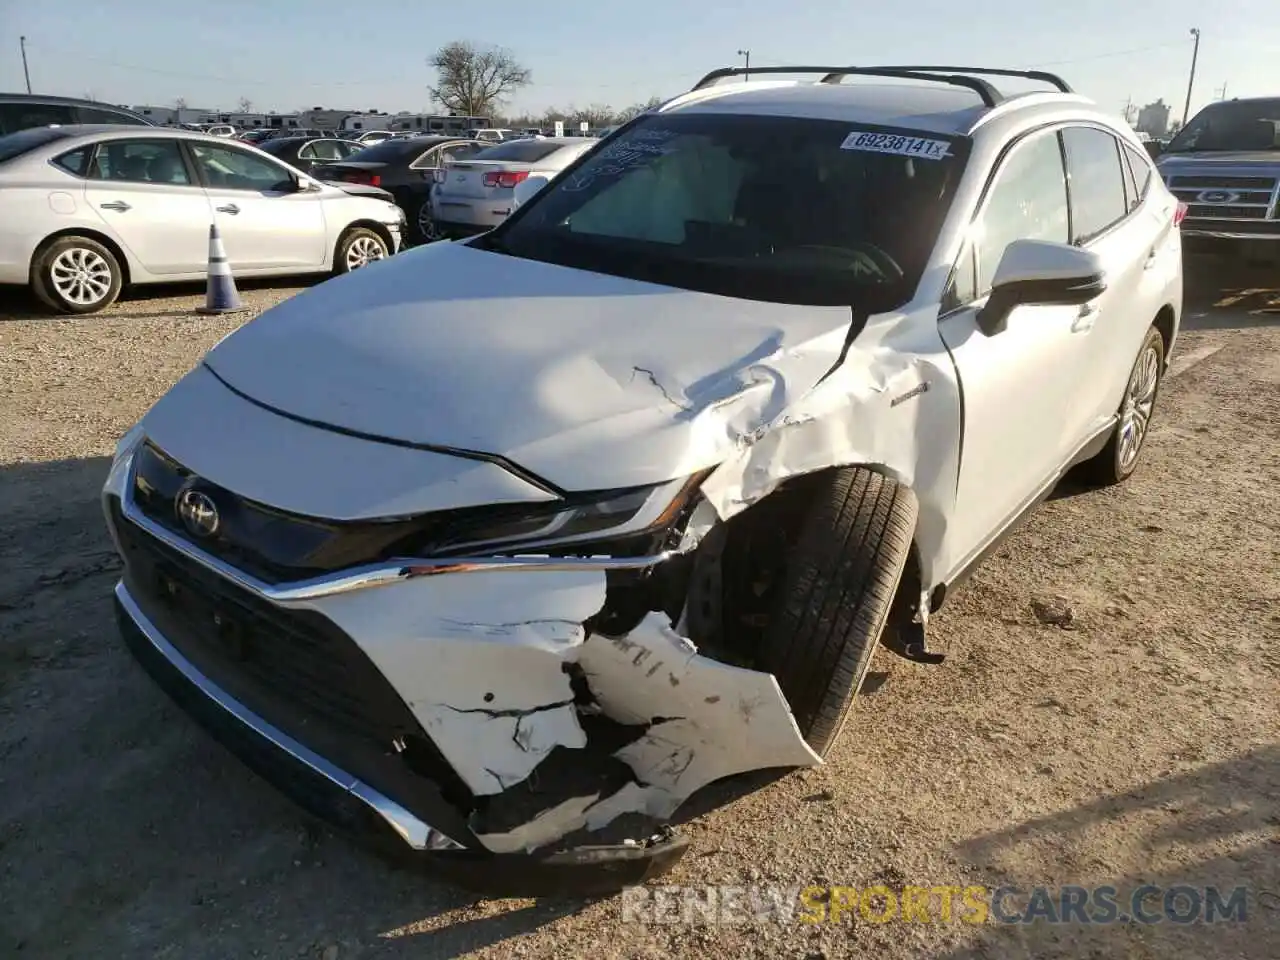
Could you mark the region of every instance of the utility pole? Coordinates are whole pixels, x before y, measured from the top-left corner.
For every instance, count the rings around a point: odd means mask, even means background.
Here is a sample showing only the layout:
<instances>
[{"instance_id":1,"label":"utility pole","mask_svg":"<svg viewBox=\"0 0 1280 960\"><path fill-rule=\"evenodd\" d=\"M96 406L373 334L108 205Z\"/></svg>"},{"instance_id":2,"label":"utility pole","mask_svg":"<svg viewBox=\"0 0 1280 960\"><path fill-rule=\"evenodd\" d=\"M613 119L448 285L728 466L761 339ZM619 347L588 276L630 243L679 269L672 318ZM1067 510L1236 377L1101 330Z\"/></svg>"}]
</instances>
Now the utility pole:
<instances>
[{"instance_id":1,"label":"utility pole","mask_svg":"<svg viewBox=\"0 0 1280 960\"><path fill-rule=\"evenodd\" d=\"M20 47L27 92L30 95L32 91L28 67L25 45L26 36L20 36Z\"/></svg>"},{"instance_id":2,"label":"utility pole","mask_svg":"<svg viewBox=\"0 0 1280 960\"><path fill-rule=\"evenodd\" d=\"M1226 95L1227 85L1225 82L1216 92L1216 99L1221 100L1226 100Z\"/></svg>"},{"instance_id":3,"label":"utility pole","mask_svg":"<svg viewBox=\"0 0 1280 960\"><path fill-rule=\"evenodd\" d=\"M1200 28L1191 28L1190 33L1194 39L1193 55L1188 82L1187 93L1182 124L1184 127L1187 122L1194 83L1201 33Z\"/></svg>"},{"instance_id":4,"label":"utility pole","mask_svg":"<svg viewBox=\"0 0 1280 960\"><path fill-rule=\"evenodd\" d=\"M750 58L751 51L749 49L745 50L739 49L737 54L745 58L745 70L743 78L745 83L749 78Z\"/></svg>"},{"instance_id":5,"label":"utility pole","mask_svg":"<svg viewBox=\"0 0 1280 960\"><path fill-rule=\"evenodd\" d=\"M1126 100L1123 112L1123 116L1126 122L1127 123L1132 124L1131 116L1132 106L1132 98L1130 95Z\"/></svg>"}]
</instances>

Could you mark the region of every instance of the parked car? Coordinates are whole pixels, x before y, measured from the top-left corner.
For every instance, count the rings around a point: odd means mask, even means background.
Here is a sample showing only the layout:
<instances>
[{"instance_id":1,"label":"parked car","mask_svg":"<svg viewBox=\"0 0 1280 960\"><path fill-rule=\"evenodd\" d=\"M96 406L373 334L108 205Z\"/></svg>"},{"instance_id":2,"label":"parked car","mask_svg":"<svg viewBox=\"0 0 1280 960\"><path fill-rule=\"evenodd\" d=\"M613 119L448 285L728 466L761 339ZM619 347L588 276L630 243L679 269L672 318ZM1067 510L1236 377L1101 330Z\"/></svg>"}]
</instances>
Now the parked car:
<instances>
[{"instance_id":1,"label":"parked car","mask_svg":"<svg viewBox=\"0 0 1280 960\"><path fill-rule=\"evenodd\" d=\"M1197 113L1158 153L1157 167L1173 194L1187 206L1188 212L1180 227L1188 251L1235 256L1280 268L1280 96L1215 102Z\"/></svg>"},{"instance_id":2,"label":"parked car","mask_svg":"<svg viewBox=\"0 0 1280 960\"><path fill-rule=\"evenodd\" d=\"M163 688L256 769L311 808L507 892L588 870L596 886L632 884L669 866L684 847L661 827L690 794L713 780L752 769L817 765L838 739L877 646L929 662L928 620L979 561L1077 464L1095 484L1121 483L1137 468L1183 308L1178 206L1125 122L1051 78L1058 92L1004 97L977 68L761 68L823 76L817 84L740 83L744 68L720 69L548 179L526 177L516 212L480 238L423 247L280 304L224 338L120 440L103 500L125 568L114 593L124 641Z\"/></svg>"},{"instance_id":3,"label":"parked car","mask_svg":"<svg viewBox=\"0 0 1280 960\"><path fill-rule=\"evenodd\" d=\"M62 313L82 314L99 311L114 301L124 285L202 279L206 274L210 222L218 223L234 274L245 277L350 271L399 250L404 214L389 201L357 196L307 177L251 146L203 134L169 129L114 126L35 127L0 139L0 283L28 285L45 304Z\"/></svg>"},{"instance_id":4,"label":"parked car","mask_svg":"<svg viewBox=\"0 0 1280 960\"><path fill-rule=\"evenodd\" d=\"M255 129L240 133L237 137L239 141L256 145L267 139L274 131L267 129Z\"/></svg>"},{"instance_id":5,"label":"parked car","mask_svg":"<svg viewBox=\"0 0 1280 960\"><path fill-rule=\"evenodd\" d=\"M430 215L429 196L436 179L436 171L447 163L477 154L487 145L477 142L438 136L416 136L385 140L343 160L316 167L313 175L322 179L375 186L391 192L405 213L410 227L410 239L416 243L439 238Z\"/></svg>"},{"instance_id":6,"label":"parked car","mask_svg":"<svg viewBox=\"0 0 1280 960\"><path fill-rule=\"evenodd\" d=\"M155 125L150 121L131 111L94 101L40 95L0 93L0 136L34 127L90 123L94 124Z\"/></svg>"},{"instance_id":7,"label":"parked car","mask_svg":"<svg viewBox=\"0 0 1280 960\"><path fill-rule=\"evenodd\" d=\"M225 124L212 124L207 126L204 130L206 134L222 138L235 138L237 135L236 127Z\"/></svg>"},{"instance_id":8,"label":"parked car","mask_svg":"<svg viewBox=\"0 0 1280 960\"><path fill-rule=\"evenodd\" d=\"M431 198L430 212L437 232L445 236L468 236L490 229L503 221L510 211L514 187L530 175L554 176L594 146L596 141L578 137L515 140L491 147L469 158L456 160L440 171Z\"/></svg>"},{"instance_id":9,"label":"parked car","mask_svg":"<svg viewBox=\"0 0 1280 960\"><path fill-rule=\"evenodd\" d=\"M352 138L353 140L367 146L375 145L396 136L395 131L385 130L371 130L367 131L361 132L352 131Z\"/></svg>"},{"instance_id":10,"label":"parked car","mask_svg":"<svg viewBox=\"0 0 1280 960\"><path fill-rule=\"evenodd\" d=\"M287 137L270 139L259 145L262 150L309 175L314 175L315 168L351 157L364 149L364 145L339 138Z\"/></svg>"}]
</instances>

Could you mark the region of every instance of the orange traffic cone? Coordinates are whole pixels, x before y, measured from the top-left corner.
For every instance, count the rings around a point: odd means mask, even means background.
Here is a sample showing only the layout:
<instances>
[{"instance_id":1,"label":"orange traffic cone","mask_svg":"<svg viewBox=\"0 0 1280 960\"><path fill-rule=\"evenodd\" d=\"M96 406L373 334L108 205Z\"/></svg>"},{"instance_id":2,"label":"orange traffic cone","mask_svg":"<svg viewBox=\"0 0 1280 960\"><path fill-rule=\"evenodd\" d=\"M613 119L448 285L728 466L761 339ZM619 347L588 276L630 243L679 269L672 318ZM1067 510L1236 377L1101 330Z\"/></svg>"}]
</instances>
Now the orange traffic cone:
<instances>
[{"instance_id":1,"label":"orange traffic cone","mask_svg":"<svg viewBox=\"0 0 1280 960\"><path fill-rule=\"evenodd\" d=\"M209 234L206 304L196 312L202 314L219 314L241 310L242 306L222 241L216 223L211 223Z\"/></svg>"}]
</instances>

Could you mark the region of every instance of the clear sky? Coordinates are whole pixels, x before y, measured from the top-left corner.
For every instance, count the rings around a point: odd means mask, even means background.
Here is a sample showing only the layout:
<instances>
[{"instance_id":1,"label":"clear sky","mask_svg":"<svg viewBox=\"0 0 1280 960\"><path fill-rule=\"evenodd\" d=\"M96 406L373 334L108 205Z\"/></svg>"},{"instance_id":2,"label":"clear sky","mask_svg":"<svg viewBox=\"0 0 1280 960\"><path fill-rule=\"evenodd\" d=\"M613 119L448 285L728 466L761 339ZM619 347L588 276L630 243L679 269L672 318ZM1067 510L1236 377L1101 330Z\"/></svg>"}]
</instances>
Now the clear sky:
<instances>
[{"instance_id":1,"label":"clear sky","mask_svg":"<svg viewBox=\"0 0 1280 960\"><path fill-rule=\"evenodd\" d=\"M554 0L538 4L513 0L363 0L205 0L194 5L168 0L60 1L0 0L0 91L25 90L18 37L25 34L33 91L138 105L171 105L179 96L195 107L229 110L244 96L258 109L285 112L308 107L423 111L429 109L427 56L442 43L457 39L508 48L532 71L533 83L513 98L514 112L603 102L618 106L686 90L706 69L743 62L736 51L750 48L752 65L787 63L854 64L925 62L1056 69L1081 91L1118 112L1130 97L1138 105L1161 97L1181 115L1192 51L1191 26L1203 30L1193 109L1211 100L1225 83L1228 96L1280 94L1280 0L1227 0L1215 5L1183 0L982 0L972 3L938 0L838 2L834 0Z\"/></svg>"}]
</instances>

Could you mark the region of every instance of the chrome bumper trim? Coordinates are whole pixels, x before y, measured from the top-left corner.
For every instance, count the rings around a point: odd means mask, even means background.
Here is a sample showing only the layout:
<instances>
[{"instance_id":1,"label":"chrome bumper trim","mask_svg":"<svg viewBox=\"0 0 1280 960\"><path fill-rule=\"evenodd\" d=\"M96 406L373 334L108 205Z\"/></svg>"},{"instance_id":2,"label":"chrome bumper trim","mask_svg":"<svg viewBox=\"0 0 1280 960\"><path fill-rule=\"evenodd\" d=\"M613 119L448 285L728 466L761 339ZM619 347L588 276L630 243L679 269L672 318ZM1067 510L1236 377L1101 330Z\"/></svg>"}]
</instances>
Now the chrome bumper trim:
<instances>
[{"instance_id":1,"label":"chrome bumper trim","mask_svg":"<svg viewBox=\"0 0 1280 960\"><path fill-rule=\"evenodd\" d=\"M255 733L363 803L376 813L414 850L462 849L461 845L421 820L400 805L305 747L254 713L211 681L171 644L138 606L122 581L115 586L115 595L124 610L146 639L162 656L206 697Z\"/></svg>"},{"instance_id":2,"label":"chrome bumper trim","mask_svg":"<svg viewBox=\"0 0 1280 960\"><path fill-rule=\"evenodd\" d=\"M560 557L532 556L422 559L400 558L353 568L304 580L270 584L248 574L207 553L148 518L134 505L130 492L132 462L115 468L109 482L110 491L119 497L124 518L173 550L240 586L270 601L283 604L296 603L357 590L390 585L419 577L453 573L522 571L565 572L640 570L656 566L676 556L675 551L637 557Z\"/></svg>"}]
</instances>

